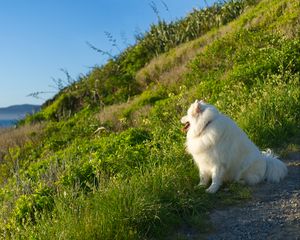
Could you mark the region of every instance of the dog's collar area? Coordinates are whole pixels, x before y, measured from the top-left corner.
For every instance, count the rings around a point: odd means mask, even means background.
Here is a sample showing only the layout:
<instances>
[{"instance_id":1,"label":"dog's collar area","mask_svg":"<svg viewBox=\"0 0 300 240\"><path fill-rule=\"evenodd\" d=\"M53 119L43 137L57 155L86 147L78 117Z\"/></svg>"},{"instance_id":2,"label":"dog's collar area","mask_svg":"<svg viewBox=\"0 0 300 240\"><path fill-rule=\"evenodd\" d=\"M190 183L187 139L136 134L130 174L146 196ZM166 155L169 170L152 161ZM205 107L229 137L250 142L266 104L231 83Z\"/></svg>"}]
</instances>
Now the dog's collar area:
<instances>
[{"instance_id":1,"label":"dog's collar area","mask_svg":"<svg viewBox=\"0 0 300 240\"><path fill-rule=\"evenodd\" d=\"M214 121L211 120L207 122L203 128L201 132L203 132L208 126L209 125Z\"/></svg>"},{"instance_id":2,"label":"dog's collar area","mask_svg":"<svg viewBox=\"0 0 300 240\"><path fill-rule=\"evenodd\" d=\"M204 126L199 134L199 136L202 135L203 131L205 131L205 129L214 121L212 120L211 120L207 122Z\"/></svg>"},{"instance_id":3,"label":"dog's collar area","mask_svg":"<svg viewBox=\"0 0 300 240\"><path fill-rule=\"evenodd\" d=\"M212 124L212 120L211 120L207 122L203 129L204 130L206 129L204 128L208 128L207 127L211 122Z\"/></svg>"}]
</instances>

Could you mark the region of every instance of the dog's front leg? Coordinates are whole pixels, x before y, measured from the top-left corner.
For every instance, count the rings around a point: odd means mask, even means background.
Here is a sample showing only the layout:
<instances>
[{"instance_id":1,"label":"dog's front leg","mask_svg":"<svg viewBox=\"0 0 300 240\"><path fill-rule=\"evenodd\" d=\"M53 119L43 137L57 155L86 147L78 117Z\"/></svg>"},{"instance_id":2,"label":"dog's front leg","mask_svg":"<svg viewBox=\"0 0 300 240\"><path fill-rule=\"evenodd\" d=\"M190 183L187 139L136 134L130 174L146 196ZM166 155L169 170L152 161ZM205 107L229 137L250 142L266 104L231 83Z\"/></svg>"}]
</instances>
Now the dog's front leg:
<instances>
[{"instance_id":1,"label":"dog's front leg","mask_svg":"<svg viewBox=\"0 0 300 240\"><path fill-rule=\"evenodd\" d=\"M214 167L212 170L212 182L209 188L205 190L209 193L214 193L218 191L218 190L222 184L225 170L224 169L222 166L217 166L219 167Z\"/></svg>"},{"instance_id":2,"label":"dog's front leg","mask_svg":"<svg viewBox=\"0 0 300 240\"><path fill-rule=\"evenodd\" d=\"M206 171L204 171L200 169L199 172L200 177L200 181L198 185L201 186L207 186L209 183L211 177L209 173Z\"/></svg>"}]
</instances>

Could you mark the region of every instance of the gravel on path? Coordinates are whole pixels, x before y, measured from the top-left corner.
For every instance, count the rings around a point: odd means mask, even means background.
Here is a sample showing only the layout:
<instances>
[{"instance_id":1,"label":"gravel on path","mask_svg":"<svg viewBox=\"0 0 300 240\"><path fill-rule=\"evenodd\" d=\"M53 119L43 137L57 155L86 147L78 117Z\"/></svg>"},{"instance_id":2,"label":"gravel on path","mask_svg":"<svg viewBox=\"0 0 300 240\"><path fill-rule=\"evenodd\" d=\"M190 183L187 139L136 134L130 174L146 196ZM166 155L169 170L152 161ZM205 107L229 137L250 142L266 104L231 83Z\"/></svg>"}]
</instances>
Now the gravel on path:
<instances>
[{"instance_id":1,"label":"gravel on path","mask_svg":"<svg viewBox=\"0 0 300 240\"><path fill-rule=\"evenodd\" d=\"M214 210L210 215L210 220L213 226L213 233L200 237L209 240L230 240L241 239L245 240L250 239L261 240L277 240L281 239L288 240L300 240L300 153L290 153L285 160L289 171L288 175L283 181L278 184L262 183L252 187L253 195L252 200L241 205ZM190 239L198 239L195 235Z\"/></svg>"}]
</instances>

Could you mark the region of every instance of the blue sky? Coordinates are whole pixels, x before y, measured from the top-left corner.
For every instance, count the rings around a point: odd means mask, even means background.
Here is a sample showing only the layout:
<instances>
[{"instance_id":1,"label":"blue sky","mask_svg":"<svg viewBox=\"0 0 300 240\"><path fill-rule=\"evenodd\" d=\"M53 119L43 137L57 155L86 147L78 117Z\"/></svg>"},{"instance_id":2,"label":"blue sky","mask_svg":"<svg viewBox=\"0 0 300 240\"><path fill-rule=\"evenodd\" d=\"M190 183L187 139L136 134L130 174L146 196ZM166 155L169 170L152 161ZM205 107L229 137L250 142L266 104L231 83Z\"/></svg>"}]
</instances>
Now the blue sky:
<instances>
[{"instance_id":1,"label":"blue sky","mask_svg":"<svg viewBox=\"0 0 300 240\"><path fill-rule=\"evenodd\" d=\"M150 24L156 22L157 18L150 6L151 2L155 3L159 11L160 17L168 21L177 19L184 16L194 8L199 8L205 6L205 2L201 0L157 0L150 1L145 0L25 0L0 0L0 107L26 103L37 104L42 103L53 94L43 95L44 99L36 99L26 95L39 91L49 92L56 91L52 78L64 78L64 73L59 69L66 69L75 80L81 74L87 73L92 66L105 63L105 57L94 51L87 46L86 42L90 42L99 49L116 52L107 39L105 32L111 33L116 40L119 48L125 48L127 44L133 44L135 32L143 32L149 28ZM206 0L210 5L214 0ZM167 5L169 10L167 11L163 3Z\"/></svg>"}]
</instances>

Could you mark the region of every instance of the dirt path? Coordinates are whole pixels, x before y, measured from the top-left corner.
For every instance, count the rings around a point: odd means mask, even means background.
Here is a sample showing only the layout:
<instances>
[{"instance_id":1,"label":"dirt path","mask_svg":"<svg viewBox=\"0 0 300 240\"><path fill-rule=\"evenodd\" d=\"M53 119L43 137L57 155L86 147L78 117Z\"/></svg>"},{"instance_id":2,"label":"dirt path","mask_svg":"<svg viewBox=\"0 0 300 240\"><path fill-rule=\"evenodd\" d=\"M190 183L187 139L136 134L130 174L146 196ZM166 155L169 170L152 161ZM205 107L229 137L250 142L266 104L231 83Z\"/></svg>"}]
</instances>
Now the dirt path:
<instances>
[{"instance_id":1,"label":"dirt path","mask_svg":"<svg viewBox=\"0 0 300 240\"><path fill-rule=\"evenodd\" d=\"M290 153L287 157L285 161L288 166L289 174L281 183L275 184L263 183L253 187L253 200L239 206L230 207L213 211L210 216L214 230L212 234L209 234L200 238L211 240L230 239L228 240L242 239L269 240L283 239L285 240L300 239L300 153ZM194 237L190 239L199 239Z\"/></svg>"}]
</instances>

